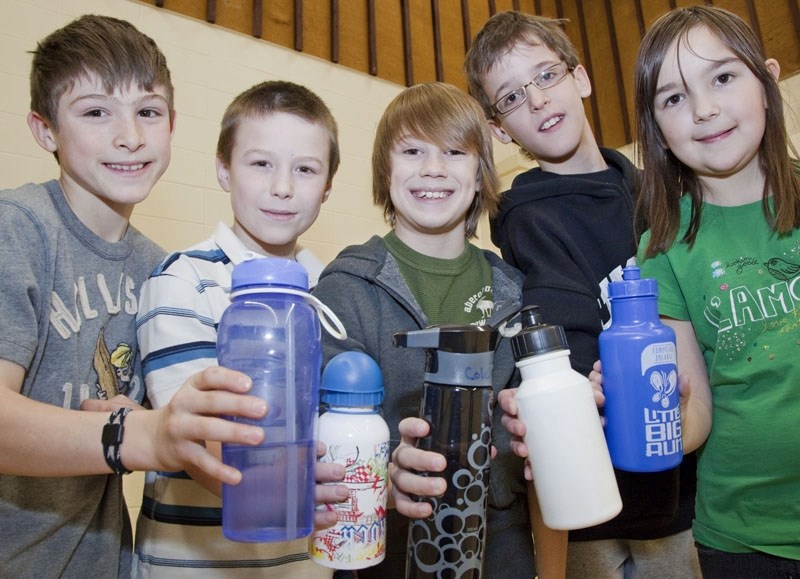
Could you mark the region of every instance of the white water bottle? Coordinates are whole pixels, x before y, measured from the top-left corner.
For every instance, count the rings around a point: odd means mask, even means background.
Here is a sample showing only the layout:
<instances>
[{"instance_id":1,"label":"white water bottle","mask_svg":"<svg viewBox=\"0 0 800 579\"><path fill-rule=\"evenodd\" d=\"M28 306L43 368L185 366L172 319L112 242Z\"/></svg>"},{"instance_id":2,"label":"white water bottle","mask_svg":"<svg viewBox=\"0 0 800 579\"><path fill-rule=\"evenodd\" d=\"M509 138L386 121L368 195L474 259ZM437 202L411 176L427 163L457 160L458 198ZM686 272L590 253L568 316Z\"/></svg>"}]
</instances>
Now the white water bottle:
<instances>
[{"instance_id":1,"label":"white water bottle","mask_svg":"<svg viewBox=\"0 0 800 579\"><path fill-rule=\"evenodd\" d=\"M353 351L339 354L331 359L325 368L322 376L321 399L329 408L319 419L319 439L327 445L326 454L320 462L337 462L345 467L344 483L349 489L348 501L330 506L318 507L336 510L338 520L334 526L316 533L309 545L310 559L323 566L338 569L360 569L378 564L384 559L386 550L386 511L388 494L389 428L377 410L384 397L382 374L376 362L364 353Z\"/></svg>"},{"instance_id":2,"label":"white water bottle","mask_svg":"<svg viewBox=\"0 0 800 579\"><path fill-rule=\"evenodd\" d=\"M534 483L544 523L552 529L571 530L593 526L609 520L621 512L622 504L598 412L589 380L571 368L566 338L562 326L542 324L538 306L528 306L522 310L523 330L511 339L515 360L523 378L516 396L520 418L526 425L525 442L528 448Z\"/></svg>"}]
</instances>

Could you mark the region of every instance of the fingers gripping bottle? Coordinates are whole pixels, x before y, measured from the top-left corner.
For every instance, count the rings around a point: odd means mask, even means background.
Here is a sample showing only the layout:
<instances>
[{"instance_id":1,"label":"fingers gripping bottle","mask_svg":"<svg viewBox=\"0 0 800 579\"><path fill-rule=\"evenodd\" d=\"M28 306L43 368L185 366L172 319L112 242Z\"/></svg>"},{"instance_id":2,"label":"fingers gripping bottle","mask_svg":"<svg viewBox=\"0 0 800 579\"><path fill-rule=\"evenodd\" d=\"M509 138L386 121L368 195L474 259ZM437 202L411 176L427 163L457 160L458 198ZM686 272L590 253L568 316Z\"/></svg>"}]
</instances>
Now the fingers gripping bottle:
<instances>
[{"instance_id":1,"label":"fingers gripping bottle","mask_svg":"<svg viewBox=\"0 0 800 579\"><path fill-rule=\"evenodd\" d=\"M683 453L676 358L676 340L674 331L660 322L657 303L658 289L656 279L640 279L640 269L634 265L623 269L623 280L610 283L608 289L612 312L612 325L599 336L599 343L605 397L606 437L613 465L622 470L638 472L653 472L671 469L681 462Z\"/></svg>"},{"instance_id":2,"label":"fingers gripping bottle","mask_svg":"<svg viewBox=\"0 0 800 579\"><path fill-rule=\"evenodd\" d=\"M346 468L344 482L349 488L348 500L342 503L318 507L336 510L337 522L333 527L317 532L310 544L310 556L317 564L338 569L360 569L378 564L384 559L386 550L386 518L388 470L390 438L389 428L378 411L384 396L383 380L380 368L372 358L361 352L352 351L336 355L326 365L322 375L321 402L329 408L319 419L319 439L327 445L326 454L320 462L338 462Z\"/></svg>"},{"instance_id":3,"label":"fingers gripping bottle","mask_svg":"<svg viewBox=\"0 0 800 579\"><path fill-rule=\"evenodd\" d=\"M266 431L263 443L257 446L222 444L223 462L240 470L243 476L239 485L223 485L223 533L228 539L246 542L288 541L309 535L313 529L315 444L314 431L318 408L322 354L320 320L316 309L328 310L307 293L308 279L306 270L297 262L278 258L257 258L238 264L232 272L231 304L223 314L218 327L217 356L220 366L246 373L254 381L250 393L267 401L268 413L263 419L255 420L231 417L236 422L260 426Z\"/></svg>"},{"instance_id":4,"label":"fingers gripping bottle","mask_svg":"<svg viewBox=\"0 0 800 579\"><path fill-rule=\"evenodd\" d=\"M394 337L394 346L427 349L426 369L420 415L430 426L430 435L418 441L418 447L444 455L448 465L443 473L431 473L446 478L448 488L443 496L429 499L434 510L429 518L410 521L406 570L406 578L448 578L477 579L481 577L485 541L491 443L491 418L494 399L492 384L493 355L500 338L499 331L488 326L458 325L443 325L415 331L397 333Z\"/></svg>"},{"instance_id":5,"label":"fingers gripping bottle","mask_svg":"<svg viewBox=\"0 0 800 579\"><path fill-rule=\"evenodd\" d=\"M564 530L580 529L610 520L621 511L622 504L589 379L571 368L566 337L562 326L543 324L538 306L527 306L522 311L523 328L511 341L514 358L523 378L515 398L520 418L526 426L525 442L528 448L534 483L544 523L550 528Z\"/></svg>"}]
</instances>

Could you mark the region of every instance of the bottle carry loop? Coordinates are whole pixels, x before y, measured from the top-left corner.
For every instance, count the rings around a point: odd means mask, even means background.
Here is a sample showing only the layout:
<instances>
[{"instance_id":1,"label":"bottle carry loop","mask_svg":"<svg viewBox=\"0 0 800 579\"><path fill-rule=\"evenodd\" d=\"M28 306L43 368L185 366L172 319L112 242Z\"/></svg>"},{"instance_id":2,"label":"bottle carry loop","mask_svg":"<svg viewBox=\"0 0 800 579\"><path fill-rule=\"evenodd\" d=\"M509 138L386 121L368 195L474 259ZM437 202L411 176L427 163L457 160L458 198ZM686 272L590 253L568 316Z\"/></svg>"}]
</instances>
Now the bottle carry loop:
<instances>
[{"instance_id":1,"label":"bottle carry loop","mask_svg":"<svg viewBox=\"0 0 800 579\"><path fill-rule=\"evenodd\" d=\"M346 330L343 324L331 309L314 296L306 292L299 290L287 288L261 287L258 288L246 289L234 291L230 293L230 298L246 295L263 294L267 293L272 294L277 294L292 295L300 297L316 310L318 317L323 328L333 337L340 340L345 340L347 336Z\"/></svg>"}]
</instances>

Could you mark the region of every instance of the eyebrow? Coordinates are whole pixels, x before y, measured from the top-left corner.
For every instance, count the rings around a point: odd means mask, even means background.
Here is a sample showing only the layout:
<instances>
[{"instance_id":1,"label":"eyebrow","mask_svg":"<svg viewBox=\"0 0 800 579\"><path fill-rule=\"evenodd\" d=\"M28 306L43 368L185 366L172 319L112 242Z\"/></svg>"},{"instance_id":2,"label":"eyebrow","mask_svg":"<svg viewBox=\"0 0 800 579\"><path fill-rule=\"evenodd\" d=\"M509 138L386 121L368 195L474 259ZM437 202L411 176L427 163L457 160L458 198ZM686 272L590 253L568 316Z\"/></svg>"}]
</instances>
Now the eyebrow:
<instances>
[{"instance_id":1,"label":"eyebrow","mask_svg":"<svg viewBox=\"0 0 800 579\"><path fill-rule=\"evenodd\" d=\"M708 66L703 71L703 73L711 72L723 67L733 62L737 62L744 64L742 60L735 56L730 57L719 60L710 60ZM680 83L672 82L666 84L658 87L654 95L656 97L663 93L672 91L677 87L686 87L686 84L683 80L682 71L679 69L682 81Z\"/></svg>"},{"instance_id":2,"label":"eyebrow","mask_svg":"<svg viewBox=\"0 0 800 579\"><path fill-rule=\"evenodd\" d=\"M272 156L278 154L275 151L256 146L245 150L242 153L243 156L249 155L268 156ZM302 155L302 154L292 158L293 162L318 162L324 164L323 158L312 155Z\"/></svg>"},{"instance_id":3,"label":"eyebrow","mask_svg":"<svg viewBox=\"0 0 800 579\"><path fill-rule=\"evenodd\" d=\"M103 93L91 93L89 94L82 94L68 102L69 107L84 101L90 100L119 101L114 95ZM138 98L135 102L140 104L154 100L158 100L162 101L166 104L168 103L168 99L164 95L157 93L145 93Z\"/></svg>"}]
</instances>

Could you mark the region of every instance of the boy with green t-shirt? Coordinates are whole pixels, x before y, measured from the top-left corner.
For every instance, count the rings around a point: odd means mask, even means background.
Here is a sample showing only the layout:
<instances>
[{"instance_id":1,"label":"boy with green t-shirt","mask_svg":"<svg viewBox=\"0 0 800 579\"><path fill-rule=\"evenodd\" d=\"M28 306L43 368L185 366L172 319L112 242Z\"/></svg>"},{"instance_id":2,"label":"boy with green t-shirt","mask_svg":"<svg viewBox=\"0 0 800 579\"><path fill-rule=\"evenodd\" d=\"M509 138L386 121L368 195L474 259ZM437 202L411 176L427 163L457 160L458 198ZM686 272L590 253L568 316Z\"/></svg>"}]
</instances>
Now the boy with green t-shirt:
<instances>
[{"instance_id":1,"label":"boy with green t-shirt","mask_svg":"<svg viewBox=\"0 0 800 579\"><path fill-rule=\"evenodd\" d=\"M520 274L489 251L480 250L470 242L482 213L494 214L498 201L498 182L493 164L491 138L478 103L457 88L437 82L409 87L391 102L378 125L373 152L373 202L382 208L393 230L383 238L374 237L362 245L347 247L323 272L314 293L341 318L348 332L347 341L326 340L325 360L344 350L364 351L381 365L385 387L384 416L390 428L393 449L400 445L400 420L418 415L426 358L423 350L393 347L392 334L442 323L484 324L494 311L520 305ZM512 455L498 416L492 431L501 454L492 462L487 539L484 567L488 576L501 579L533 576L535 572L522 462ZM404 578L406 554L407 520L402 516L425 517L431 509L427 503L412 503L401 499L397 510L389 509L387 555L382 565L358 571L359 578ZM496 393L507 386L515 369L509 346L505 340L496 352L493 379ZM443 479L418 477L431 484L428 494L433 494ZM444 456L435 455L435 461L443 469ZM403 486L403 480L393 477L393 484Z\"/></svg>"}]
</instances>

